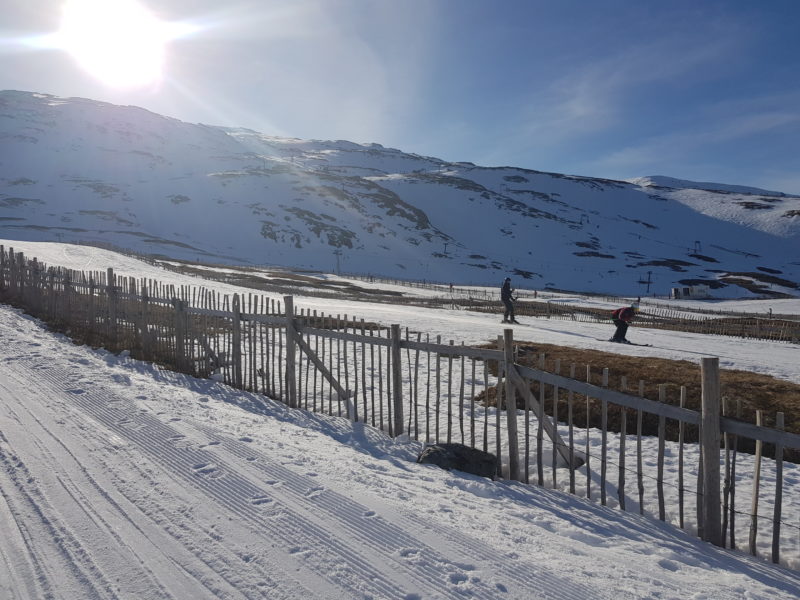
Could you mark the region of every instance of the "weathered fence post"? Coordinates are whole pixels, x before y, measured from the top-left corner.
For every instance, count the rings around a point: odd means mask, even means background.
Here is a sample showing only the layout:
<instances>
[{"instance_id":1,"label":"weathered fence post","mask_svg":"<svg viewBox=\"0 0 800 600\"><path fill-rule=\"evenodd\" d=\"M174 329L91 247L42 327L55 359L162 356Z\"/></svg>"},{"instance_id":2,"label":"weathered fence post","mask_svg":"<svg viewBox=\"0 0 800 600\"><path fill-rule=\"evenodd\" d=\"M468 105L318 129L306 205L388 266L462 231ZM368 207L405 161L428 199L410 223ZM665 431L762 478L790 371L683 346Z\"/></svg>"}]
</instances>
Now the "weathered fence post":
<instances>
[{"instance_id":1,"label":"weathered fence post","mask_svg":"<svg viewBox=\"0 0 800 600\"><path fill-rule=\"evenodd\" d=\"M775 497L773 508L773 528L772 551L772 562L776 564L780 562L780 531L782 507L783 483L783 445L778 442L775 446L776 480ZM777 412L776 417L775 429L783 432L785 425L783 412Z\"/></svg>"},{"instance_id":2,"label":"weathered fence post","mask_svg":"<svg viewBox=\"0 0 800 600\"><path fill-rule=\"evenodd\" d=\"M13 295L16 290L16 261L13 247L9 247L8 254L8 261L7 265L8 273L8 282L9 280L8 291Z\"/></svg>"},{"instance_id":3,"label":"weathered fence post","mask_svg":"<svg viewBox=\"0 0 800 600\"><path fill-rule=\"evenodd\" d=\"M295 371L296 355L293 296L284 296L285 313L286 321L286 359L285 388L287 396L286 403L293 408L297 407L297 395Z\"/></svg>"},{"instance_id":4,"label":"weathered fence post","mask_svg":"<svg viewBox=\"0 0 800 600\"><path fill-rule=\"evenodd\" d=\"M178 371L185 372L186 362L185 350L186 348L186 339L184 323L184 304L179 298L173 298L172 302L175 312L174 320L175 326L175 358Z\"/></svg>"},{"instance_id":5,"label":"weathered fence post","mask_svg":"<svg viewBox=\"0 0 800 600\"><path fill-rule=\"evenodd\" d=\"M751 502L751 506L749 538L749 549L751 554L755 556L757 551L758 508L759 502L763 441L756 439L755 458L755 463L753 479L753 488ZM756 425L761 427L763 423L763 410L756 410Z\"/></svg>"},{"instance_id":6,"label":"weathered fence post","mask_svg":"<svg viewBox=\"0 0 800 600\"><path fill-rule=\"evenodd\" d=\"M48 296L47 317L51 319L55 319L57 304L57 299L55 291L55 271L53 267L48 268Z\"/></svg>"},{"instance_id":7,"label":"weathered fence post","mask_svg":"<svg viewBox=\"0 0 800 600\"><path fill-rule=\"evenodd\" d=\"M519 480L519 456L517 422L516 418L517 416L516 396L511 377L507 376L505 382L505 393L507 420L508 452L509 456L509 479L514 480ZM508 375L514 367L513 344L513 329L504 329L504 352L505 370ZM500 410L499 404L497 409Z\"/></svg>"},{"instance_id":8,"label":"weathered fence post","mask_svg":"<svg viewBox=\"0 0 800 600\"><path fill-rule=\"evenodd\" d=\"M400 324L393 324L391 327L391 346L392 392L393 414L394 421L393 426L393 435L396 437L403 433L403 405L401 351L400 347L401 337Z\"/></svg>"},{"instance_id":9,"label":"weathered fence post","mask_svg":"<svg viewBox=\"0 0 800 600\"><path fill-rule=\"evenodd\" d=\"M41 314L42 302L42 295L40 287L40 270L38 260L35 256L30 264L31 274L31 283L33 292L30 299L30 304L39 316Z\"/></svg>"},{"instance_id":10,"label":"weathered fence post","mask_svg":"<svg viewBox=\"0 0 800 600\"><path fill-rule=\"evenodd\" d=\"M149 302L148 292L145 279L143 277L141 288L140 325L140 332L142 356L144 360L151 360L151 351L149 335L148 310L148 300Z\"/></svg>"},{"instance_id":11,"label":"weathered fence post","mask_svg":"<svg viewBox=\"0 0 800 600\"><path fill-rule=\"evenodd\" d=\"M701 358L702 391L701 396L701 418L700 439L702 450L703 492L701 497L703 529L702 539L718 546L723 546L721 527L720 496L720 388L719 359L715 357Z\"/></svg>"},{"instance_id":12,"label":"weathered fence post","mask_svg":"<svg viewBox=\"0 0 800 600\"><path fill-rule=\"evenodd\" d=\"M234 387L238 389L243 389L242 362L241 331L241 302L239 294L234 294L232 304L233 319L232 320L232 354L234 378Z\"/></svg>"},{"instance_id":13,"label":"weathered fence post","mask_svg":"<svg viewBox=\"0 0 800 600\"><path fill-rule=\"evenodd\" d=\"M20 252L16 255L17 287L17 293L19 301L24 301L26 285L25 276L26 272L25 267L25 261L24 254Z\"/></svg>"},{"instance_id":14,"label":"weathered fence post","mask_svg":"<svg viewBox=\"0 0 800 600\"><path fill-rule=\"evenodd\" d=\"M117 307L115 282L115 278L113 268L109 267L107 270L107 286L106 290L108 310L108 334L111 341L111 345L112 349L117 349ZM90 327L90 331L94 328L93 322Z\"/></svg>"},{"instance_id":15,"label":"weathered fence post","mask_svg":"<svg viewBox=\"0 0 800 600\"><path fill-rule=\"evenodd\" d=\"M608 453L608 402L605 398L601 398L601 466L600 499L603 506L607 505L607 493L606 489L607 475ZM601 384L603 388L607 388L609 380L609 368L603 368Z\"/></svg>"}]
</instances>

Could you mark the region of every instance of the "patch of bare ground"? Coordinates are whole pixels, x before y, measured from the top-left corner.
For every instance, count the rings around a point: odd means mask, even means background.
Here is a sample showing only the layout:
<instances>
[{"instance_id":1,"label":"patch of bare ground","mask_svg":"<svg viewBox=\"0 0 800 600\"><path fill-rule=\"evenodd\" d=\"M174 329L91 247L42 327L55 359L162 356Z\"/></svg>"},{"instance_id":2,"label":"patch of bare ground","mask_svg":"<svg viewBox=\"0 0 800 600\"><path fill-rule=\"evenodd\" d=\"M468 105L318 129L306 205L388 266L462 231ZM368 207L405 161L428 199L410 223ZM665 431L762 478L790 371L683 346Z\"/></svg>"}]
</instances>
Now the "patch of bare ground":
<instances>
[{"instance_id":1,"label":"patch of bare ground","mask_svg":"<svg viewBox=\"0 0 800 600\"><path fill-rule=\"evenodd\" d=\"M659 401L659 385L664 385L666 403L679 406L681 386L686 386L686 408L699 411L701 396L701 376L699 362L648 357L635 357L594 350L527 342L517 342L518 363L540 369L540 355L545 354L544 371L555 372L556 362L560 360L560 375L569 376L571 365L575 364L575 379L587 382L587 369L590 383L601 386L603 368L609 368L609 388L639 395L639 381L644 382L644 397ZM729 409L730 416L735 417L737 403L741 405L740 419L750 423L756 423L755 410L763 410L763 426L774 427L776 412L783 412L785 417L785 430L800 434L800 385L766 375L739 370L721 369L721 394ZM575 426L585 427L587 420L587 404L585 396L573 394L573 418ZM611 431L619 432L621 427L621 409L616 406L609 406L608 426ZM654 415L643 415L643 435L658 435L658 418ZM589 426L600 427L600 402L595 400L589 400ZM558 408L559 420L566 421L568 391L560 390ZM551 416L553 412L553 387L545 386L545 409ZM667 438L674 441L678 439L678 422L667 419ZM627 433L636 433L636 411L627 410ZM687 426L685 432L686 442L697 441L697 427ZM800 463L800 450L786 449L785 458ZM753 452L754 443L749 440L738 440L740 451ZM490 405L495 405L495 388L489 388L488 401ZM538 382L533 382L531 388L536 398L540 397ZM765 454L774 455L774 449L765 445ZM517 406L524 408L522 397L517 395ZM627 380L627 391L622 388L622 378ZM491 370L496 376L496 363Z\"/></svg>"}]
</instances>

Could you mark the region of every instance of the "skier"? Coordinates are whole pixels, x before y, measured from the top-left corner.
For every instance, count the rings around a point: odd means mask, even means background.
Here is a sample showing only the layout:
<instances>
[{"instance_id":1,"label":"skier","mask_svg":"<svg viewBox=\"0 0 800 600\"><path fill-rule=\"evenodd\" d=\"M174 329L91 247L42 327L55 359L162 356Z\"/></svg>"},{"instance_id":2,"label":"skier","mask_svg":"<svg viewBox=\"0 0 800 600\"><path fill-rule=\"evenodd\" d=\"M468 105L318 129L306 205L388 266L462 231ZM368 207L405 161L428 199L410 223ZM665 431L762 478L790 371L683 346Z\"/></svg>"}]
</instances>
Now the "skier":
<instances>
[{"instance_id":1,"label":"skier","mask_svg":"<svg viewBox=\"0 0 800 600\"><path fill-rule=\"evenodd\" d=\"M614 342L630 344L630 342L626 339L626 335L629 324L634 318L639 309L640 308L635 303L630 306L619 308L612 312L612 318L617 330L609 341Z\"/></svg>"},{"instance_id":2,"label":"skier","mask_svg":"<svg viewBox=\"0 0 800 600\"><path fill-rule=\"evenodd\" d=\"M514 313L514 307L513 302L517 299L512 296L514 291L511 287L511 281L510 277L506 277L501 288L501 299L505 307L503 322L518 323L515 318Z\"/></svg>"}]
</instances>

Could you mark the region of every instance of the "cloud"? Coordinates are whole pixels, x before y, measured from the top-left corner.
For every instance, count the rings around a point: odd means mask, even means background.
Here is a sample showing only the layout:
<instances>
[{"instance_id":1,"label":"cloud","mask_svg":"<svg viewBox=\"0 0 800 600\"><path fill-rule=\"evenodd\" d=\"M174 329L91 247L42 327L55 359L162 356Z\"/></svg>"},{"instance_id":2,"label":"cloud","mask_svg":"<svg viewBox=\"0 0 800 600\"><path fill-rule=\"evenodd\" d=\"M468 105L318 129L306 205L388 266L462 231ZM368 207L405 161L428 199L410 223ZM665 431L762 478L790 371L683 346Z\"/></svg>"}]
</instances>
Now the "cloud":
<instances>
[{"instance_id":1,"label":"cloud","mask_svg":"<svg viewBox=\"0 0 800 600\"><path fill-rule=\"evenodd\" d=\"M734 42L728 37L716 41L700 42L682 34L650 42L630 45L610 56L575 66L545 89L533 93L523 114L525 134L545 139L550 145L596 132L608 130L630 117L636 107L631 105L631 96L640 94L643 89L661 86L691 85L692 81L708 76L712 68L730 59Z\"/></svg>"},{"instance_id":2,"label":"cloud","mask_svg":"<svg viewBox=\"0 0 800 600\"><path fill-rule=\"evenodd\" d=\"M800 174L793 172L778 172L768 171L760 177L754 178L754 185L768 189L777 191L781 191L785 193L800 196Z\"/></svg>"},{"instance_id":3,"label":"cloud","mask_svg":"<svg viewBox=\"0 0 800 600\"><path fill-rule=\"evenodd\" d=\"M670 163L685 161L692 162L705 153L707 157L706 163L713 162L713 148L723 145L734 148L736 144L744 146L745 142L763 134L781 133L787 136L800 134L800 92L787 94L714 103L708 106L682 130L649 137L641 142L627 146L593 162L594 168L633 173L647 167L651 168Z\"/></svg>"},{"instance_id":4,"label":"cloud","mask_svg":"<svg viewBox=\"0 0 800 600\"><path fill-rule=\"evenodd\" d=\"M185 62L177 76L190 74L186 87L201 89L209 79L220 82L213 91L220 104L228 104L222 94L236 98L244 110L228 114L242 125L272 133L312 138L333 138L380 142L394 130L402 128L420 100L426 53L432 38L428 17L433 10L422 4L414 14L391 3L364 4L346 1L297 0L290 5L272 10L254 9L252 14L237 8L199 19L203 24L219 24L206 27L207 32L186 45L182 56L176 50L176 60ZM205 64L195 65L198 55L207 56ZM280 133L273 128L275 123L281 124Z\"/></svg>"}]
</instances>

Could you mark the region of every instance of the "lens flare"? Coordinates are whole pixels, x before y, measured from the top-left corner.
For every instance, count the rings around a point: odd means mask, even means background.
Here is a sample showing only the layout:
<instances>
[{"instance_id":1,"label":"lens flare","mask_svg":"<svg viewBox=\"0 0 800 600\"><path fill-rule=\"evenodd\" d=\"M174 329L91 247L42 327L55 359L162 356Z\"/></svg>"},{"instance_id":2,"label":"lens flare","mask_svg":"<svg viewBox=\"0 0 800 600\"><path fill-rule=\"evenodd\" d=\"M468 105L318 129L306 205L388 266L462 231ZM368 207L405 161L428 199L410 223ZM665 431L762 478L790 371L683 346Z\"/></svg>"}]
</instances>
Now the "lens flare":
<instances>
[{"instance_id":1,"label":"lens flare","mask_svg":"<svg viewBox=\"0 0 800 600\"><path fill-rule=\"evenodd\" d=\"M170 36L168 25L159 20L142 5L133 0L69 0L64 5L58 38L60 47L70 53L84 70L107 85L120 88L142 87L154 84L161 80L164 60L165 46Z\"/></svg>"}]
</instances>

